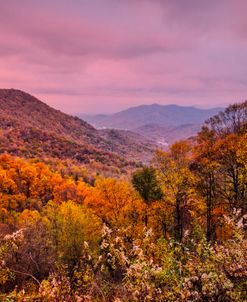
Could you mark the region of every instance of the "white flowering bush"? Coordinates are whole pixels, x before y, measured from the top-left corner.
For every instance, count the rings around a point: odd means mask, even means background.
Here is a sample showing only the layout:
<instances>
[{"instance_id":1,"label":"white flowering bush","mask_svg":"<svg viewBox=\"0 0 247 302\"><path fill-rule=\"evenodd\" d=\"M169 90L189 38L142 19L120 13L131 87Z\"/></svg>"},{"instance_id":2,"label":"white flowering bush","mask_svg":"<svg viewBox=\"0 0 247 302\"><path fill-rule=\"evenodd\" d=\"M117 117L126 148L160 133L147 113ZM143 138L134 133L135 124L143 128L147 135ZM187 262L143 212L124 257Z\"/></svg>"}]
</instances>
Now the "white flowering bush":
<instances>
[{"instance_id":1,"label":"white flowering bush","mask_svg":"<svg viewBox=\"0 0 247 302\"><path fill-rule=\"evenodd\" d=\"M60 268L56 273L52 273L49 278L48 280L44 280L41 284L39 290L40 297L42 298L42 301L74 301L72 296L71 284L65 269Z\"/></svg>"},{"instance_id":2,"label":"white flowering bush","mask_svg":"<svg viewBox=\"0 0 247 302\"><path fill-rule=\"evenodd\" d=\"M194 252L191 252L187 262L184 268L186 276L183 281L181 296L182 301L246 301L247 295L247 242L244 233L243 217L236 217L234 218L226 217L226 222L230 226L234 236L223 243L215 243L213 246L203 241L194 245Z\"/></svg>"},{"instance_id":3,"label":"white flowering bush","mask_svg":"<svg viewBox=\"0 0 247 302\"><path fill-rule=\"evenodd\" d=\"M7 259L9 258L9 255L18 250L18 247L22 242L24 238L24 229L21 229L11 234L5 235L3 239L0 244L0 285L2 285L6 284L9 280L14 280L15 276L15 275L12 270L8 267Z\"/></svg>"},{"instance_id":4,"label":"white flowering bush","mask_svg":"<svg viewBox=\"0 0 247 302\"><path fill-rule=\"evenodd\" d=\"M156 238L151 230L144 229L143 233L136 238L131 237L127 229L113 230L106 226L103 227L101 238L97 255L85 241L83 247L82 255L73 271L69 270L67 266L60 263L50 275L48 279L42 281L39 290L40 301L82 301L153 302L183 302L187 301L194 302L212 302L216 301L246 302L247 258L247 247L242 224L233 219L227 218L235 235L223 242L210 244L203 240L187 239L186 244ZM11 242L17 243L21 233L11 235L7 239Z\"/></svg>"}]
</instances>

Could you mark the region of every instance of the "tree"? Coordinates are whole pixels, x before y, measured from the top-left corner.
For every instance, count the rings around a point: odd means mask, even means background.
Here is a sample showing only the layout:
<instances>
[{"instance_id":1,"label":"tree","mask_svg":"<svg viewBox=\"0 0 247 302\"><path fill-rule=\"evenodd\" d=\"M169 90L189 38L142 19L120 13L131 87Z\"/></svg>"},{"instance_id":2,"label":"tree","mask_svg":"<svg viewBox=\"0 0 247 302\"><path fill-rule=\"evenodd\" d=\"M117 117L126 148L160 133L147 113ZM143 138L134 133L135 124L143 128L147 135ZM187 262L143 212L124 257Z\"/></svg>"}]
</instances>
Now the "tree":
<instances>
[{"instance_id":1,"label":"tree","mask_svg":"<svg viewBox=\"0 0 247 302\"><path fill-rule=\"evenodd\" d=\"M215 239L216 233L216 219L213 214L214 210L220 203L219 196L219 184L221 177L219 170L219 165L215 159L214 144L216 139L216 135L214 131L204 126L199 133L196 138L196 145L193 150L193 159L190 168L196 177L196 187L197 191L204 200L206 208L205 212L206 220L206 237L208 242Z\"/></svg>"},{"instance_id":2,"label":"tree","mask_svg":"<svg viewBox=\"0 0 247 302\"><path fill-rule=\"evenodd\" d=\"M197 187L198 191L205 200L206 206L207 234L207 240L216 239L216 231L220 224L220 218L225 214L231 213L236 209L241 209L244 216L246 212L246 191L247 193L246 180L245 151L246 141L245 137L247 128L247 101L242 103L231 105L222 112L206 121L205 125L196 137L196 144L193 151L194 158L191 167L192 170L197 177Z\"/></svg>"},{"instance_id":3,"label":"tree","mask_svg":"<svg viewBox=\"0 0 247 302\"><path fill-rule=\"evenodd\" d=\"M163 192L160 186L156 176L156 172L154 168L150 167L145 167L140 170L135 172L132 177L132 182L133 186L140 195L144 201L148 206L154 201L161 200L163 197ZM146 227L148 222L148 219L147 212L144 218Z\"/></svg>"},{"instance_id":4,"label":"tree","mask_svg":"<svg viewBox=\"0 0 247 302\"><path fill-rule=\"evenodd\" d=\"M228 106L223 112L221 112L208 120L206 122L207 127L214 131L216 133L220 136L232 133L238 134L246 132L247 128L247 101L241 103Z\"/></svg>"},{"instance_id":5,"label":"tree","mask_svg":"<svg viewBox=\"0 0 247 302\"><path fill-rule=\"evenodd\" d=\"M101 228L101 223L90 211L85 209L82 205L79 205L71 201L65 202L58 204L53 201L48 203L44 212L46 218L47 226L51 239L51 243L56 253L57 262L67 265L70 273L71 273L80 260L83 253L84 243L86 240L90 245L94 245L99 236Z\"/></svg>"},{"instance_id":6,"label":"tree","mask_svg":"<svg viewBox=\"0 0 247 302\"><path fill-rule=\"evenodd\" d=\"M142 202L136 198L136 194L134 194L133 189L128 182L111 178L106 178L100 177L95 181L95 186L90 188L88 193L85 199L84 204L87 208L90 208L96 216L100 218L103 223L112 228L117 228L124 225L129 226L136 227L136 222L138 222L138 216L140 215Z\"/></svg>"},{"instance_id":7,"label":"tree","mask_svg":"<svg viewBox=\"0 0 247 302\"><path fill-rule=\"evenodd\" d=\"M246 176L246 168L243 163L239 157L238 150L241 152L241 146L243 142L242 137L236 134L229 134L222 138L217 140L215 144L215 155L216 159L220 166L220 173L224 176L222 181L220 190L223 198L228 204L232 212L235 209L241 209L243 215L246 214L247 187Z\"/></svg>"},{"instance_id":8,"label":"tree","mask_svg":"<svg viewBox=\"0 0 247 302\"><path fill-rule=\"evenodd\" d=\"M182 241L185 228L189 226L191 218L192 207L195 195L193 188L194 180L193 175L189 169L189 158L190 146L187 142L181 141L172 145L169 152L161 151L157 151L153 160L153 162L158 172L158 176L163 190L166 197L165 201L167 209L173 216L173 223L172 232L176 240Z\"/></svg>"},{"instance_id":9,"label":"tree","mask_svg":"<svg viewBox=\"0 0 247 302\"><path fill-rule=\"evenodd\" d=\"M143 169L138 171L133 174L132 179L132 183L134 187L138 192L144 201L148 204L149 204L154 201L162 199L163 195L163 193L157 179L155 169L151 167L144 167Z\"/></svg>"}]
</instances>

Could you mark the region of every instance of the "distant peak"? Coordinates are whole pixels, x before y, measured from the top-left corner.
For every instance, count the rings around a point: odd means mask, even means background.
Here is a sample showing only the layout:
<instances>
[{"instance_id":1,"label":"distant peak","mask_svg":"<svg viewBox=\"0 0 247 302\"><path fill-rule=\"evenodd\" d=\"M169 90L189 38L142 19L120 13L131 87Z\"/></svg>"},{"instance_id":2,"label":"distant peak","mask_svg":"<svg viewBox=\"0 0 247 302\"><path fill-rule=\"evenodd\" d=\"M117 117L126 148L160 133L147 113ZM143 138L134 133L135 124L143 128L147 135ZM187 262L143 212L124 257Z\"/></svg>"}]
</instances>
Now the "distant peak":
<instances>
[{"instance_id":1,"label":"distant peak","mask_svg":"<svg viewBox=\"0 0 247 302\"><path fill-rule=\"evenodd\" d=\"M166 104L168 105L164 105L164 106L172 108L183 107L183 106L175 104Z\"/></svg>"},{"instance_id":2,"label":"distant peak","mask_svg":"<svg viewBox=\"0 0 247 302\"><path fill-rule=\"evenodd\" d=\"M162 107L166 108L164 107L169 108L182 108L186 107L191 108L193 108L191 107L196 108L192 106L185 106L174 104L167 104L151 103L153 104L140 105L139 107L145 106L148 107Z\"/></svg>"},{"instance_id":3,"label":"distant peak","mask_svg":"<svg viewBox=\"0 0 247 302\"><path fill-rule=\"evenodd\" d=\"M149 105L149 106L161 106L161 104L155 103ZM147 106L148 106L148 105Z\"/></svg>"}]
</instances>

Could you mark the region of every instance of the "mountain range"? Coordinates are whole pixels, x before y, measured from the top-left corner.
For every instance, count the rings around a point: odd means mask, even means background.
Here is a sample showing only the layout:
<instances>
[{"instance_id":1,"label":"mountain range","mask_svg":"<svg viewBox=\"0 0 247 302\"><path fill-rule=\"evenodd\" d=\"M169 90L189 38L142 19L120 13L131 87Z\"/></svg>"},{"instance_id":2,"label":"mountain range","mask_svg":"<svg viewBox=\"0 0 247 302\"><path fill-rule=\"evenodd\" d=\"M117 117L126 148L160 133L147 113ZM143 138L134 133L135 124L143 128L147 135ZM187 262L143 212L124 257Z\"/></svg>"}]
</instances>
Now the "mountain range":
<instances>
[{"instance_id":1,"label":"mountain range","mask_svg":"<svg viewBox=\"0 0 247 302\"><path fill-rule=\"evenodd\" d=\"M184 107L173 105L164 106L155 104L130 108L115 114L84 117L86 121L80 118L66 114L49 106L28 93L14 89L0 89L0 153L7 152L14 155L29 158L33 158L69 160L90 165L100 164L104 166L124 169L130 167L135 167L141 162L147 162L152 158L154 150L159 146L163 147L177 140L187 138L196 134L199 130L204 120L216 114L221 108L205 110L192 107ZM97 127L91 126L88 122L90 122Z\"/></svg>"},{"instance_id":2,"label":"mountain range","mask_svg":"<svg viewBox=\"0 0 247 302\"><path fill-rule=\"evenodd\" d=\"M167 105L151 104L153 105L143 105L131 108L109 115L81 115L82 118L98 128L108 128L129 130L142 135L147 138L150 139L159 145L168 145L179 139L185 139L196 134L200 129L204 121L218 113L223 108L201 109L189 106Z\"/></svg>"}]
</instances>

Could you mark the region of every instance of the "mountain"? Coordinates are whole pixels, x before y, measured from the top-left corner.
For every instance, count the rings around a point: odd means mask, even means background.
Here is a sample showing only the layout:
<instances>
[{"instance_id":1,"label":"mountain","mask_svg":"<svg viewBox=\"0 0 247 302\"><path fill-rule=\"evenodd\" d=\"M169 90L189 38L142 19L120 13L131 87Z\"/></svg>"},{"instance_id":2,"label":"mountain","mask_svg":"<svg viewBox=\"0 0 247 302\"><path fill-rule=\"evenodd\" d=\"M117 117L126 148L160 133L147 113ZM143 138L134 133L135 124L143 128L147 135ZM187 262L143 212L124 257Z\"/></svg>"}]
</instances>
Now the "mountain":
<instances>
[{"instance_id":1,"label":"mountain","mask_svg":"<svg viewBox=\"0 0 247 302\"><path fill-rule=\"evenodd\" d=\"M99 162L105 165L122 167L132 164L136 161L147 160L152 156L152 152L154 148L150 142L139 134L130 134L124 131L101 131L96 129L86 122L76 117L71 116L52 108L29 94L19 90L11 89L0 89L0 153L7 152L20 156L29 157L69 159L84 163L89 163L93 161Z\"/></svg>"},{"instance_id":2,"label":"mountain","mask_svg":"<svg viewBox=\"0 0 247 302\"><path fill-rule=\"evenodd\" d=\"M151 105L143 105L135 107L129 108L120 112L109 115L82 116L84 119L99 128L106 128L125 129L132 130L141 127L145 125L154 123L158 125L167 126L178 126L188 124L201 124L207 119L217 114L222 108L205 109L201 109L193 107L189 107L174 105L165 105L153 104Z\"/></svg>"},{"instance_id":3,"label":"mountain","mask_svg":"<svg viewBox=\"0 0 247 302\"><path fill-rule=\"evenodd\" d=\"M151 105L143 105L131 108L109 115L105 115L101 114L92 116L88 115L83 115L84 119L91 123L96 127L100 129L102 128L125 129L140 134L147 139L153 141L153 143L163 147L166 147L178 140L195 136L200 129L204 121L220 112L222 108L205 109L201 109L193 107L189 107L174 105L165 105L153 104Z\"/></svg>"},{"instance_id":4,"label":"mountain","mask_svg":"<svg viewBox=\"0 0 247 302\"><path fill-rule=\"evenodd\" d=\"M164 126L156 124L148 124L137 128L132 130L132 131L142 135L142 136L147 137L151 140L156 143L160 146L164 146L165 147L172 144L176 141L183 139L189 138L194 136L199 132L201 128L201 124L185 124L177 126Z\"/></svg>"}]
</instances>

